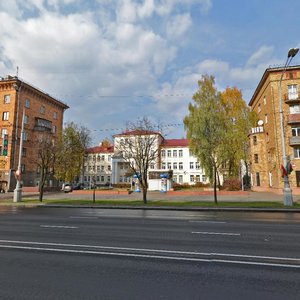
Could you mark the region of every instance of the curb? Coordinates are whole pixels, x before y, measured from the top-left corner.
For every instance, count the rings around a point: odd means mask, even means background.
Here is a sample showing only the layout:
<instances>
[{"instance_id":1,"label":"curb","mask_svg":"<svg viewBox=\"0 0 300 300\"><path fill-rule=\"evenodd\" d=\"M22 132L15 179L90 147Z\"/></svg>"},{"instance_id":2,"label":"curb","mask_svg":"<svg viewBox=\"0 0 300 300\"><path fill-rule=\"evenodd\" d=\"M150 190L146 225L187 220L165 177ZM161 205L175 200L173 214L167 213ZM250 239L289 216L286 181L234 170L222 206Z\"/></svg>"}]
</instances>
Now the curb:
<instances>
[{"instance_id":1,"label":"curb","mask_svg":"<svg viewBox=\"0 0 300 300\"><path fill-rule=\"evenodd\" d=\"M148 210L183 211L213 211L236 212L283 212L296 213L300 213L300 208L293 209L295 208L250 208L228 207L171 207L165 206L167 207L151 206L152 207L146 206L118 206L104 205L106 206L100 205L67 205L45 204L37 204L36 207L45 208L67 208L100 209L115 209L138 210Z\"/></svg>"}]
</instances>

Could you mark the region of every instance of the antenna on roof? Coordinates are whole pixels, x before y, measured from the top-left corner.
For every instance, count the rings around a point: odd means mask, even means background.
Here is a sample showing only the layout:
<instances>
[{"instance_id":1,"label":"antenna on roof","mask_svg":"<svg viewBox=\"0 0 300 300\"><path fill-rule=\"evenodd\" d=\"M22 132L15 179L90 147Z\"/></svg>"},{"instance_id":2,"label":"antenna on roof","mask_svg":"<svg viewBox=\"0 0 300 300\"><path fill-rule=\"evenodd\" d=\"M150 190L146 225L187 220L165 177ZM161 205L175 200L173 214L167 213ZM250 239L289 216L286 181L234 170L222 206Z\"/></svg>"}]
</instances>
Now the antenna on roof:
<instances>
[{"instance_id":1,"label":"antenna on roof","mask_svg":"<svg viewBox=\"0 0 300 300\"><path fill-rule=\"evenodd\" d=\"M17 65L16 76L18 79L19 68Z\"/></svg>"}]
</instances>

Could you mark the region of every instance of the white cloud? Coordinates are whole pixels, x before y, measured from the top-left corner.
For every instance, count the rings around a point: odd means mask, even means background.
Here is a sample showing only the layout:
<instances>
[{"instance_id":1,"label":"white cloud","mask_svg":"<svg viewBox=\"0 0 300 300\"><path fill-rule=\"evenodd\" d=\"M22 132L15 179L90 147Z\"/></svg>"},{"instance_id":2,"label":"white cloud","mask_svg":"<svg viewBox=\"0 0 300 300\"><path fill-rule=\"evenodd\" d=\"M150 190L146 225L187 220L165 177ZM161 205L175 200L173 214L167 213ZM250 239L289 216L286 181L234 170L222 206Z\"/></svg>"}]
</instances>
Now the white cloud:
<instances>
[{"instance_id":1,"label":"white cloud","mask_svg":"<svg viewBox=\"0 0 300 300\"><path fill-rule=\"evenodd\" d=\"M247 66L251 66L259 64L269 60L272 56L274 51L274 48L271 46L262 46L249 58L247 62Z\"/></svg>"},{"instance_id":2,"label":"white cloud","mask_svg":"<svg viewBox=\"0 0 300 300\"><path fill-rule=\"evenodd\" d=\"M182 37L192 24L192 20L190 15L186 13L186 14L177 15L169 19L171 19L171 20L167 22L167 28L166 32L169 39L176 39L180 37Z\"/></svg>"}]
</instances>

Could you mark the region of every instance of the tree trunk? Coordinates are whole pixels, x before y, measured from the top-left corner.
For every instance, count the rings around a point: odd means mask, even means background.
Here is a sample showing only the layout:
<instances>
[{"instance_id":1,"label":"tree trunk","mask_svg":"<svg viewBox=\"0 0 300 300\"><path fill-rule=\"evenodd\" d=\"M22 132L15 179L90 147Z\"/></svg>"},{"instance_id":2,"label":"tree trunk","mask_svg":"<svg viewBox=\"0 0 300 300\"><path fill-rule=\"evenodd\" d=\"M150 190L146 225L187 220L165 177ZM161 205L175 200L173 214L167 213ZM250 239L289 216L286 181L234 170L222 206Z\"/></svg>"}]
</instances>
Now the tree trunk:
<instances>
[{"instance_id":1,"label":"tree trunk","mask_svg":"<svg viewBox=\"0 0 300 300\"><path fill-rule=\"evenodd\" d=\"M217 206L218 203L217 198L217 170L215 165L214 168L214 202Z\"/></svg>"},{"instance_id":2,"label":"tree trunk","mask_svg":"<svg viewBox=\"0 0 300 300\"><path fill-rule=\"evenodd\" d=\"M146 204L147 204L147 188L142 187L144 188L142 189L143 197L143 203Z\"/></svg>"},{"instance_id":3,"label":"tree trunk","mask_svg":"<svg viewBox=\"0 0 300 300\"><path fill-rule=\"evenodd\" d=\"M42 202L43 198L44 186L46 178L46 175L44 170L43 169L42 167L41 174L39 185L39 201Z\"/></svg>"}]
</instances>

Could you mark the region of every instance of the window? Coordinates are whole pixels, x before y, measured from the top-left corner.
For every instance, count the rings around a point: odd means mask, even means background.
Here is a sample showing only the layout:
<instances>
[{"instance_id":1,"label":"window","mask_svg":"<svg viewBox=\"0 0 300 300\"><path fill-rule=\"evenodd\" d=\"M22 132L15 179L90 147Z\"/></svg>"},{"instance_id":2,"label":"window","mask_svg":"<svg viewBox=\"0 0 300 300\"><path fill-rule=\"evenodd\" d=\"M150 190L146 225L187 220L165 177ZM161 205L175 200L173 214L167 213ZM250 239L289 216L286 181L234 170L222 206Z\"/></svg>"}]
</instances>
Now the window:
<instances>
[{"instance_id":1,"label":"window","mask_svg":"<svg viewBox=\"0 0 300 300\"><path fill-rule=\"evenodd\" d=\"M104 171L104 167L105 166L101 165L101 171Z\"/></svg>"},{"instance_id":2,"label":"window","mask_svg":"<svg viewBox=\"0 0 300 300\"><path fill-rule=\"evenodd\" d=\"M183 175L179 175L179 183L183 183Z\"/></svg>"},{"instance_id":3,"label":"window","mask_svg":"<svg viewBox=\"0 0 300 300\"><path fill-rule=\"evenodd\" d=\"M182 170L183 168L183 163L181 162L179 162L179 169Z\"/></svg>"},{"instance_id":4,"label":"window","mask_svg":"<svg viewBox=\"0 0 300 300\"><path fill-rule=\"evenodd\" d=\"M1 137L4 138L4 135L8 134L8 130L5 128L4 127L1 131Z\"/></svg>"},{"instance_id":5,"label":"window","mask_svg":"<svg viewBox=\"0 0 300 300\"><path fill-rule=\"evenodd\" d=\"M25 106L26 108L30 108L30 101L31 100L27 99L25 101Z\"/></svg>"},{"instance_id":6,"label":"window","mask_svg":"<svg viewBox=\"0 0 300 300\"><path fill-rule=\"evenodd\" d=\"M5 104L9 104L10 102L10 95L4 95L4 102Z\"/></svg>"},{"instance_id":7,"label":"window","mask_svg":"<svg viewBox=\"0 0 300 300\"><path fill-rule=\"evenodd\" d=\"M168 170L170 170L172 168L171 163L172 162L168 162L167 165Z\"/></svg>"},{"instance_id":8,"label":"window","mask_svg":"<svg viewBox=\"0 0 300 300\"><path fill-rule=\"evenodd\" d=\"M298 97L298 95L297 84L292 84L294 85L288 85L288 99L290 100L297 99Z\"/></svg>"},{"instance_id":9,"label":"window","mask_svg":"<svg viewBox=\"0 0 300 300\"><path fill-rule=\"evenodd\" d=\"M108 161L111 161L111 155L108 155Z\"/></svg>"},{"instance_id":10,"label":"window","mask_svg":"<svg viewBox=\"0 0 300 300\"><path fill-rule=\"evenodd\" d=\"M167 157L171 157L171 150L168 150L167 153Z\"/></svg>"},{"instance_id":11,"label":"window","mask_svg":"<svg viewBox=\"0 0 300 300\"><path fill-rule=\"evenodd\" d=\"M162 163L162 169L166 169L166 164L164 163Z\"/></svg>"},{"instance_id":12,"label":"window","mask_svg":"<svg viewBox=\"0 0 300 300\"><path fill-rule=\"evenodd\" d=\"M300 136L300 127L292 127L292 136Z\"/></svg>"},{"instance_id":13,"label":"window","mask_svg":"<svg viewBox=\"0 0 300 300\"><path fill-rule=\"evenodd\" d=\"M269 115L265 114L265 122L267 125L268 121L268 116Z\"/></svg>"},{"instance_id":14,"label":"window","mask_svg":"<svg viewBox=\"0 0 300 300\"><path fill-rule=\"evenodd\" d=\"M173 168L174 170L177 169L177 162L174 162L173 164Z\"/></svg>"},{"instance_id":15,"label":"window","mask_svg":"<svg viewBox=\"0 0 300 300\"><path fill-rule=\"evenodd\" d=\"M294 150L294 157L295 159L299 159L300 157L300 148L299 147L295 147Z\"/></svg>"},{"instance_id":16,"label":"window","mask_svg":"<svg viewBox=\"0 0 300 300\"><path fill-rule=\"evenodd\" d=\"M24 124L28 124L29 122L29 116L28 115L24 115Z\"/></svg>"},{"instance_id":17,"label":"window","mask_svg":"<svg viewBox=\"0 0 300 300\"><path fill-rule=\"evenodd\" d=\"M150 169L154 169L155 167L154 163L151 163L150 165Z\"/></svg>"},{"instance_id":18,"label":"window","mask_svg":"<svg viewBox=\"0 0 300 300\"><path fill-rule=\"evenodd\" d=\"M190 162L190 169L194 169L194 162Z\"/></svg>"},{"instance_id":19,"label":"window","mask_svg":"<svg viewBox=\"0 0 300 300\"><path fill-rule=\"evenodd\" d=\"M56 112L53 113L53 118L56 120L58 117L58 113Z\"/></svg>"},{"instance_id":20,"label":"window","mask_svg":"<svg viewBox=\"0 0 300 300\"><path fill-rule=\"evenodd\" d=\"M9 112L3 112L2 120L9 120Z\"/></svg>"},{"instance_id":21,"label":"window","mask_svg":"<svg viewBox=\"0 0 300 300\"><path fill-rule=\"evenodd\" d=\"M109 170L107 171L111 171L111 165L108 165L107 169Z\"/></svg>"},{"instance_id":22,"label":"window","mask_svg":"<svg viewBox=\"0 0 300 300\"><path fill-rule=\"evenodd\" d=\"M22 164L21 167L21 173L25 173L25 164Z\"/></svg>"},{"instance_id":23,"label":"window","mask_svg":"<svg viewBox=\"0 0 300 300\"><path fill-rule=\"evenodd\" d=\"M177 183L177 175L173 175L173 182L176 183Z\"/></svg>"},{"instance_id":24,"label":"window","mask_svg":"<svg viewBox=\"0 0 300 300\"><path fill-rule=\"evenodd\" d=\"M101 182L104 182L104 176L101 176Z\"/></svg>"},{"instance_id":25,"label":"window","mask_svg":"<svg viewBox=\"0 0 300 300\"><path fill-rule=\"evenodd\" d=\"M200 175L196 175L196 182L200 182Z\"/></svg>"},{"instance_id":26,"label":"window","mask_svg":"<svg viewBox=\"0 0 300 300\"><path fill-rule=\"evenodd\" d=\"M41 114L45 114L45 109L46 111L45 106L41 106L40 108L40 112Z\"/></svg>"},{"instance_id":27,"label":"window","mask_svg":"<svg viewBox=\"0 0 300 300\"><path fill-rule=\"evenodd\" d=\"M165 150L161 150L161 156L164 157L165 157Z\"/></svg>"},{"instance_id":28,"label":"window","mask_svg":"<svg viewBox=\"0 0 300 300\"><path fill-rule=\"evenodd\" d=\"M177 157L177 150L173 150L173 157Z\"/></svg>"},{"instance_id":29,"label":"window","mask_svg":"<svg viewBox=\"0 0 300 300\"><path fill-rule=\"evenodd\" d=\"M258 158L258 154L254 154L254 162L257 163L258 163L259 159Z\"/></svg>"},{"instance_id":30,"label":"window","mask_svg":"<svg viewBox=\"0 0 300 300\"><path fill-rule=\"evenodd\" d=\"M253 136L253 145L257 145L257 136Z\"/></svg>"},{"instance_id":31,"label":"window","mask_svg":"<svg viewBox=\"0 0 300 300\"><path fill-rule=\"evenodd\" d=\"M202 175L202 182L205 183L207 179L205 175Z\"/></svg>"},{"instance_id":32,"label":"window","mask_svg":"<svg viewBox=\"0 0 300 300\"><path fill-rule=\"evenodd\" d=\"M258 104L258 112L261 112L261 106L262 105Z\"/></svg>"},{"instance_id":33,"label":"window","mask_svg":"<svg viewBox=\"0 0 300 300\"><path fill-rule=\"evenodd\" d=\"M22 148L22 156L25 157L26 157L27 151L27 149L26 148Z\"/></svg>"},{"instance_id":34,"label":"window","mask_svg":"<svg viewBox=\"0 0 300 300\"><path fill-rule=\"evenodd\" d=\"M190 175L190 182L194 182L194 175Z\"/></svg>"},{"instance_id":35,"label":"window","mask_svg":"<svg viewBox=\"0 0 300 300\"><path fill-rule=\"evenodd\" d=\"M100 172L100 166L97 166L97 172Z\"/></svg>"},{"instance_id":36,"label":"window","mask_svg":"<svg viewBox=\"0 0 300 300\"><path fill-rule=\"evenodd\" d=\"M28 139L28 132L24 131L26 132L23 132L23 141L27 141Z\"/></svg>"},{"instance_id":37,"label":"window","mask_svg":"<svg viewBox=\"0 0 300 300\"><path fill-rule=\"evenodd\" d=\"M195 164L196 171L197 170L201 169L200 168L200 163L197 161Z\"/></svg>"},{"instance_id":38,"label":"window","mask_svg":"<svg viewBox=\"0 0 300 300\"><path fill-rule=\"evenodd\" d=\"M107 176L107 182L110 182L110 178L111 180L110 176Z\"/></svg>"},{"instance_id":39,"label":"window","mask_svg":"<svg viewBox=\"0 0 300 300\"><path fill-rule=\"evenodd\" d=\"M179 157L183 157L183 150L181 150L183 149L179 150Z\"/></svg>"},{"instance_id":40,"label":"window","mask_svg":"<svg viewBox=\"0 0 300 300\"><path fill-rule=\"evenodd\" d=\"M102 161L106 160L105 159L105 155L102 155L101 158Z\"/></svg>"},{"instance_id":41,"label":"window","mask_svg":"<svg viewBox=\"0 0 300 300\"><path fill-rule=\"evenodd\" d=\"M56 126L54 125L52 125L52 133L56 133Z\"/></svg>"},{"instance_id":42,"label":"window","mask_svg":"<svg viewBox=\"0 0 300 300\"><path fill-rule=\"evenodd\" d=\"M263 101L264 105L266 105L266 96L264 96Z\"/></svg>"}]
</instances>

